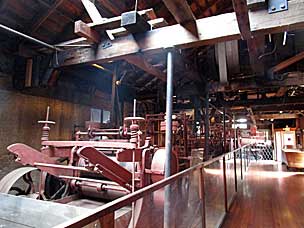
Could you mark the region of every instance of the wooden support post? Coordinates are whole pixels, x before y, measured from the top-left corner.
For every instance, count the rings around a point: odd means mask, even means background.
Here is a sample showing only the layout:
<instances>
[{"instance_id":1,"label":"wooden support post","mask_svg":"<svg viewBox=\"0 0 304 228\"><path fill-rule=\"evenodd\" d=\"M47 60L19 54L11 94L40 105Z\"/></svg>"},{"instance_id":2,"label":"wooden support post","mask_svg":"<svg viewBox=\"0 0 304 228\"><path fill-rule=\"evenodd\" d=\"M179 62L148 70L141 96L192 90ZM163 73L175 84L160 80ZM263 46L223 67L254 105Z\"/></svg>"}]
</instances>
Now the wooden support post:
<instances>
[{"instance_id":1,"label":"wooden support post","mask_svg":"<svg viewBox=\"0 0 304 228\"><path fill-rule=\"evenodd\" d=\"M25 87L31 87L32 83L33 63L33 59L27 59L26 66L25 82Z\"/></svg>"}]
</instances>

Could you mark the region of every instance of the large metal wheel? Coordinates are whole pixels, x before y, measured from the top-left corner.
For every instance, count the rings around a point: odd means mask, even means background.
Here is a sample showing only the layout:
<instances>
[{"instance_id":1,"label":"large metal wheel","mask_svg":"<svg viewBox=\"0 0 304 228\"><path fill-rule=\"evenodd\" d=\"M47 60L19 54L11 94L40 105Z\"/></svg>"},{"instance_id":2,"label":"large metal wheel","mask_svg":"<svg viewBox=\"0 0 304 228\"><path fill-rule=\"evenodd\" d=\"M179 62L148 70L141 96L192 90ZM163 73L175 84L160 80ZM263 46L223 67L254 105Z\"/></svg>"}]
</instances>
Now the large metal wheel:
<instances>
[{"instance_id":1,"label":"large metal wheel","mask_svg":"<svg viewBox=\"0 0 304 228\"><path fill-rule=\"evenodd\" d=\"M23 196L27 196L33 198L37 198L38 196L37 191L38 193L38 185L34 183L33 177L33 173L37 173L35 175L39 174L38 169L34 167L23 167L12 171L5 176L0 180L0 193L3 193L10 194L18 196L22 195Z\"/></svg>"},{"instance_id":2,"label":"large metal wheel","mask_svg":"<svg viewBox=\"0 0 304 228\"><path fill-rule=\"evenodd\" d=\"M69 189L69 185L63 180L55 176L48 174L46 174L45 180L45 184L44 195L46 200L55 200L60 199L68 195Z\"/></svg>"}]
</instances>

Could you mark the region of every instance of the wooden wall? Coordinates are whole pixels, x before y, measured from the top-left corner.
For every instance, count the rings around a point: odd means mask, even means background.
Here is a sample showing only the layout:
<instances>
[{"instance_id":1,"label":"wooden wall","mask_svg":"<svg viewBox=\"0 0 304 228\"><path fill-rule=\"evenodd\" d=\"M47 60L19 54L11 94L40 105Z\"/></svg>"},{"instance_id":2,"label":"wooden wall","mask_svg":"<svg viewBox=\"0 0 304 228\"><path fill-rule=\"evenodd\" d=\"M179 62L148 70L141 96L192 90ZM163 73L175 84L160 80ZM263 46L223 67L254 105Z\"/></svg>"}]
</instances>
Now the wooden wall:
<instances>
[{"instance_id":1,"label":"wooden wall","mask_svg":"<svg viewBox=\"0 0 304 228\"><path fill-rule=\"evenodd\" d=\"M90 106L71 103L49 98L27 95L11 90L7 90L0 87L0 178L8 172L16 167L17 165L13 160L13 158L6 149L7 146L13 143L19 142L24 143L38 149L40 148L41 126L36 122L39 120L44 120L47 106L50 106L50 120L56 121L56 125L51 127L50 138L52 140L70 140L72 136L74 125L84 125L85 121L90 119ZM110 110L107 102L103 103L101 98L100 100L99 106L94 105L93 107Z\"/></svg>"}]
</instances>

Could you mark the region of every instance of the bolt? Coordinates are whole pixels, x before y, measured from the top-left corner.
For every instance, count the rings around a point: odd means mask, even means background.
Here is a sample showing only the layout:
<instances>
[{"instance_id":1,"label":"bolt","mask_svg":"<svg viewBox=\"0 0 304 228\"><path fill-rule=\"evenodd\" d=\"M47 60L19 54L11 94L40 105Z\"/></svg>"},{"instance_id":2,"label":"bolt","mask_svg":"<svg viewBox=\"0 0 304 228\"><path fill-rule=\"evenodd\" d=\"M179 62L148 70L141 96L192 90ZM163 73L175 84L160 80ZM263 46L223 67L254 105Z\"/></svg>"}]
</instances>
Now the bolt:
<instances>
[{"instance_id":1,"label":"bolt","mask_svg":"<svg viewBox=\"0 0 304 228\"><path fill-rule=\"evenodd\" d=\"M276 9L275 5L274 7L273 5L271 8L272 11L275 11Z\"/></svg>"},{"instance_id":2,"label":"bolt","mask_svg":"<svg viewBox=\"0 0 304 228\"><path fill-rule=\"evenodd\" d=\"M281 5L280 3L280 8L283 9L286 7L284 3L282 3Z\"/></svg>"}]
</instances>

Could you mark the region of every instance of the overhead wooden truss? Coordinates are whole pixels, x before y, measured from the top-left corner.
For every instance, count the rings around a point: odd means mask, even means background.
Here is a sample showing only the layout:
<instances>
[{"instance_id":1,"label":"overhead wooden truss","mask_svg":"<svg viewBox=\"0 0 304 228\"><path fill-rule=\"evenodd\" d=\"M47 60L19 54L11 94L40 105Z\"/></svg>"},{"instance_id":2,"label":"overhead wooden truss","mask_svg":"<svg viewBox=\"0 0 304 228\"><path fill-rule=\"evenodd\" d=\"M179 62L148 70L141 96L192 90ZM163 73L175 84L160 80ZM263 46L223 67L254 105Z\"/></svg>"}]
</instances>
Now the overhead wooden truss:
<instances>
[{"instance_id":1,"label":"overhead wooden truss","mask_svg":"<svg viewBox=\"0 0 304 228\"><path fill-rule=\"evenodd\" d=\"M64 51L58 54L58 67L63 66L67 66L79 64L87 64L97 62L105 62L113 60L122 59L127 56L139 53L156 53L163 50L167 47L175 47L180 49L200 46L214 44L219 42L240 39L241 35L237 20L236 13L229 13L197 20L196 21L197 32L198 36L196 36L180 24L160 28L140 34L133 35L131 34L112 40L102 38L96 47L82 48ZM255 36L276 33L304 28L304 19L303 15L304 9L304 0L294 0L289 2L289 10L274 14L268 14L267 10L251 11L248 12L250 23L250 27L251 33ZM95 29L92 25L91 29Z\"/></svg>"}]
</instances>

